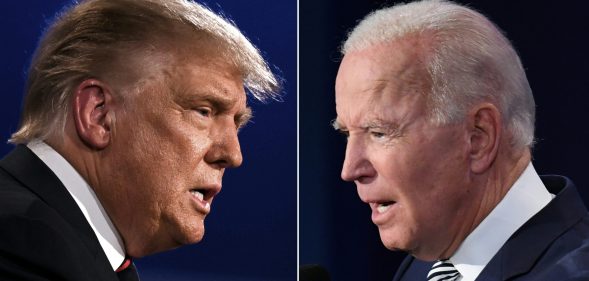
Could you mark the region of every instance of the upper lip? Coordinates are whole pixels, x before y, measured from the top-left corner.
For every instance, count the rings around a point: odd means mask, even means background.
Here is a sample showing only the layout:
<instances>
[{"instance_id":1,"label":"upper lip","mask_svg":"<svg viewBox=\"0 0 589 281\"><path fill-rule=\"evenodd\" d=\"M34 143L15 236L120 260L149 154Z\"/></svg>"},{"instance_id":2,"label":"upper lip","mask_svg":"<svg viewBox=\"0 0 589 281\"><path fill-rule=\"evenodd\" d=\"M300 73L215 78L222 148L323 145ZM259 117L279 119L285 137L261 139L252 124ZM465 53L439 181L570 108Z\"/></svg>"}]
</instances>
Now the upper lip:
<instances>
[{"instance_id":1,"label":"upper lip","mask_svg":"<svg viewBox=\"0 0 589 281\"><path fill-rule=\"evenodd\" d=\"M397 202L395 201L384 201L380 202L368 202L368 203L372 209L378 208L381 204L386 203L390 203L391 205Z\"/></svg>"},{"instance_id":2,"label":"upper lip","mask_svg":"<svg viewBox=\"0 0 589 281\"><path fill-rule=\"evenodd\" d=\"M392 198L393 196L375 192L376 190L369 188L368 189L364 188L365 189L358 188L358 193L360 198L363 202L368 204L372 207L376 207L381 204L386 203L396 203L397 200L396 200Z\"/></svg>"},{"instance_id":3,"label":"upper lip","mask_svg":"<svg viewBox=\"0 0 589 281\"><path fill-rule=\"evenodd\" d=\"M190 191L194 191L193 190L201 192L204 196L203 197L203 201L210 203L211 203L213 198L221 191L221 184L207 184L205 185L201 185L191 188Z\"/></svg>"}]
</instances>

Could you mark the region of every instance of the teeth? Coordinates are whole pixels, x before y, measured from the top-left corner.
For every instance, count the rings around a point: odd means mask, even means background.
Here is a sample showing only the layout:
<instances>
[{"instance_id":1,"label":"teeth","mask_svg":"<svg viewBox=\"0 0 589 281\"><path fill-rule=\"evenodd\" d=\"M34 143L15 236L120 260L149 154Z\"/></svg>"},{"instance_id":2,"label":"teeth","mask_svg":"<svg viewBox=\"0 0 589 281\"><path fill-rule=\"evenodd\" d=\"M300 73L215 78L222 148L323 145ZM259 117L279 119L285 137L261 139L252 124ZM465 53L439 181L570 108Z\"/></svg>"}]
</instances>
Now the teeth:
<instances>
[{"instance_id":1,"label":"teeth","mask_svg":"<svg viewBox=\"0 0 589 281\"><path fill-rule=\"evenodd\" d=\"M195 190L193 190L190 192L200 200L203 201L204 199L204 194L202 192Z\"/></svg>"},{"instance_id":2,"label":"teeth","mask_svg":"<svg viewBox=\"0 0 589 281\"><path fill-rule=\"evenodd\" d=\"M391 205L387 204L379 204L377 208L378 213L383 213L389 208L390 208Z\"/></svg>"}]
</instances>

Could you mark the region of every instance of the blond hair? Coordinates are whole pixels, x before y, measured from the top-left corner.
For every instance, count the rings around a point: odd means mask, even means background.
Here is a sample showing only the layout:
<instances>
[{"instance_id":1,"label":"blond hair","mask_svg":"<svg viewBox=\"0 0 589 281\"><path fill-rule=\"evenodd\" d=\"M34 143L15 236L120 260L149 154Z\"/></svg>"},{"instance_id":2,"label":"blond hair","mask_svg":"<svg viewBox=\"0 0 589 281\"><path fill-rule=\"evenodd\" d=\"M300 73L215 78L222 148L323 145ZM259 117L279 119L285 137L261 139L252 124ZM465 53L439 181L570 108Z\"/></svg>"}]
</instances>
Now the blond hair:
<instances>
[{"instance_id":1,"label":"blond hair","mask_svg":"<svg viewBox=\"0 0 589 281\"><path fill-rule=\"evenodd\" d=\"M186 0L87 0L65 10L45 32L34 55L29 69L25 100L19 130L12 135L10 143L26 143L36 139L45 139L52 135L63 132L70 107L70 101L73 89L85 79L101 77L107 71L116 72L121 60L136 53L138 49L155 44L154 40L161 40L165 36L170 36L170 30L188 30L205 34L223 49L223 56L240 69L244 79L244 86L253 97L261 101L278 97L279 82L257 49L237 28L233 23L218 15L202 5Z\"/></svg>"}]
</instances>

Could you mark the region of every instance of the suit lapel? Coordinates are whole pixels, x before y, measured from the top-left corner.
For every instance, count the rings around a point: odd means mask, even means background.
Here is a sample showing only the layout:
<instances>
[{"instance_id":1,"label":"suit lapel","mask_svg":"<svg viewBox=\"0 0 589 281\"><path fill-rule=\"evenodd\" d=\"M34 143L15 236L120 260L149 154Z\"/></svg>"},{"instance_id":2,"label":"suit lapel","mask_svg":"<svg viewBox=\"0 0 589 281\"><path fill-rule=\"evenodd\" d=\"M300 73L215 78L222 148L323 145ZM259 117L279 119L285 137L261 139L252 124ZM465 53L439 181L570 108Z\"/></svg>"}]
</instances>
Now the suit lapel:
<instances>
[{"instance_id":1,"label":"suit lapel","mask_svg":"<svg viewBox=\"0 0 589 281\"><path fill-rule=\"evenodd\" d=\"M19 145L0 162L0 167L10 174L17 180L34 193L42 200L58 212L80 235L81 240L95 258L95 269L104 276L114 277L114 273L110 267L104 265L110 265L102 249L94 232L76 203L62 183L52 171L31 151L25 145Z\"/></svg>"},{"instance_id":2,"label":"suit lapel","mask_svg":"<svg viewBox=\"0 0 589 281\"><path fill-rule=\"evenodd\" d=\"M507 280L513 277L529 272L548 246L565 231L579 221L586 213L586 208L578 195L573 183L564 177L555 177L542 177L545 185L550 192L557 195L548 205L528 221L517 231L512 236L487 265L477 279L477 281L496 280Z\"/></svg>"},{"instance_id":3,"label":"suit lapel","mask_svg":"<svg viewBox=\"0 0 589 281\"><path fill-rule=\"evenodd\" d=\"M434 263L435 262L427 262L419 260L410 255L408 255L398 269L394 277L393 281L426 281L429 272Z\"/></svg>"},{"instance_id":4,"label":"suit lapel","mask_svg":"<svg viewBox=\"0 0 589 281\"><path fill-rule=\"evenodd\" d=\"M135 265L132 263L128 268L120 272L117 272L117 275L120 281L139 281L139 279Z\"/></svg>"}]
</instances>

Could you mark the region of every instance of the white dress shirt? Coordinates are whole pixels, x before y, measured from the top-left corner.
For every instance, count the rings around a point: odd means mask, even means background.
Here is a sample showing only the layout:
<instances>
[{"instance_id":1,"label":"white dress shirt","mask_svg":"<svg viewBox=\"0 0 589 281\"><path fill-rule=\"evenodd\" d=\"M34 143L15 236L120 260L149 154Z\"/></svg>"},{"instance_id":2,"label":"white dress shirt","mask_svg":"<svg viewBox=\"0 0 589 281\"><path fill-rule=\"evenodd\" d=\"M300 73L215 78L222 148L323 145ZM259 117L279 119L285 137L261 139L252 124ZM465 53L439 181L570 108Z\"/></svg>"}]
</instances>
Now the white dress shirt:
<instances>
[{"instance_id":1,"label":"white dress shirt","mask_svg":"<svg viewBox=\"0 0 589 281\"><path fill-rule=\"evenodd\" d=\"M550 202L554 195L550 194L542 182L531 162L522 174L495 208L489 214L466 238L455 253L449 260L461 274L461 278L456 279L462 281L471 281L475 280L491 259L500 249L511 236L516 231L532 217L542 209Z\"/></svg>"},{"instance_id":2,"label":"white dress shirt","mask_svg":"<svg viewBox=\"0 0 589 281\"><path fill-rule=\"evenodd\" d=\"M101 246L113 269L116 270L123 262L125 258L125 253L122 244L122 239L101 204L93 190L82 177L71 165L71 164L52 148L48 145L41 141L33 141L27 145L53 172L59 179L73 198L96 235Z\"/></svg>"}]
</instances>

